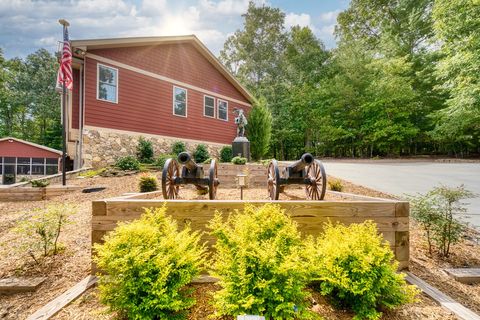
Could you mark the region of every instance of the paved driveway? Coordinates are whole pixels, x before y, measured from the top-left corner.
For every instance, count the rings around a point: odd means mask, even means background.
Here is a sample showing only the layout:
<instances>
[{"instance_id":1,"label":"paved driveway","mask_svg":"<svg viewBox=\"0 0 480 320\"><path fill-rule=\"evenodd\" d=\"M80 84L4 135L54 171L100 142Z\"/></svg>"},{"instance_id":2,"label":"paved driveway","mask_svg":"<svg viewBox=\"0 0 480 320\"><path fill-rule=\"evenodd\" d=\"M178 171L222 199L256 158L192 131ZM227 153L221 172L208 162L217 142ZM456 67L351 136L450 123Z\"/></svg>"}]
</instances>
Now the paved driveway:
<instances>
[{"instance_id":1,"label":"paved driveway","mask_svg":"<svg viewBox=\"0 0 480 320\"><path fill-rule=\"evenodd\" d=\"M427 162L362 162L324 161L327 174L331 175L384 192L400 196L407 194L424 193L436 186L442 184L449 186L457 186L463 183L467 189L479 195L479 197L472 199L467 199L468 205L469 222L477 227L480 227L480 163L449 163Z\"/></svg>"}]
</instances>

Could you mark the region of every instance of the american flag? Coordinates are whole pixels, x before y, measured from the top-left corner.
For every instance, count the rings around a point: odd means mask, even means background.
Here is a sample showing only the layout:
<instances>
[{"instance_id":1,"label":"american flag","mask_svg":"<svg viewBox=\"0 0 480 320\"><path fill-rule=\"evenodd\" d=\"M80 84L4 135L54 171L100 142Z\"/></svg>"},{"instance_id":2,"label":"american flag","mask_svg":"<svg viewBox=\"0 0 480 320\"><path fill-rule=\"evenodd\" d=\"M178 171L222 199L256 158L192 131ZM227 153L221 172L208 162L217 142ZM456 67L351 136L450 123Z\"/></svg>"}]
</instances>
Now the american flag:
<instances>
[{"instance_id":1,"label":"american flag","mask_svg":"<svg viewBox=\"0 0 480 320\"><path fill-rule=\"evenodd\" d=\"M72 65L72 54L70 44L68 37L68 30L66 26L64 29L64 33L63 46L62 55L60 63L60 67L58 71L57 78L57 86L61 87L64 83L67 89L72 90L73 86Z\"/></svg>"}]
</instances>

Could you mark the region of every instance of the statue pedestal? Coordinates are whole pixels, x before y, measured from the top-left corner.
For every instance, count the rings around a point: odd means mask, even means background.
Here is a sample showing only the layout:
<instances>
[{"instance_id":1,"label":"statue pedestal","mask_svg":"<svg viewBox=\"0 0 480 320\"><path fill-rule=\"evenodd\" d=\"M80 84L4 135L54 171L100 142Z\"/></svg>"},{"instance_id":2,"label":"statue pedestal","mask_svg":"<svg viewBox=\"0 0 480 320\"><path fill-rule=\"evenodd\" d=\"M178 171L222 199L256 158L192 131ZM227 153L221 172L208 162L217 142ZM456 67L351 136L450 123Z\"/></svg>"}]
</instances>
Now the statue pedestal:
<instances>
[{"instance_id":1,"label":"statue pedestal","mask_svg":"<svg viewBox=\"0 0 480 320\"><path fill-rule=\"evenodd\" d=\"M246 137L236 137L232 143L232 151L233 157L238 156L240 156L246 158L249 163L251 159L250 154L250 143Z\"/></svg>"}]
</instances>

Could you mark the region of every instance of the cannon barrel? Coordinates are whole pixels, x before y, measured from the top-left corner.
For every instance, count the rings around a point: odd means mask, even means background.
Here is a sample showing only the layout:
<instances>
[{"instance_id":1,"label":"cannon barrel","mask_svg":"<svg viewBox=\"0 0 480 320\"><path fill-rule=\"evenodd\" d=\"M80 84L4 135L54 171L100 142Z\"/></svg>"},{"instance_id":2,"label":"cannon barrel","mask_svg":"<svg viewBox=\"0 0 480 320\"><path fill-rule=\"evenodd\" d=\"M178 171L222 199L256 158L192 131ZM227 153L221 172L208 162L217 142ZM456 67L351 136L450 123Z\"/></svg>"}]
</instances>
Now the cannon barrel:
<instances>
[{"instance_id":1,"label":"cannon barrel","mask_svg":"<svg viewBox=\"0 0 480 320\"><path fill-rule=\"evenodd\" d=\"M314 159L313 155L309 153L304 153L299 160L296 161L287 167L293 171L291 172L298 172L302 170L307 166L308 166L313 163Z\"/></svg>"},{"instance_id":2,"label":"cannon barrel","mask_svg":"<svg viewBox=\"0 0 480 320\"><path fill-rule=\"evenodd\" d=\"M193 160L191 155L187 152L181 152L178 156L178 161L186 167L189 171L193 171L195 170L199 167L197 163Z\"/></svg>"}]
</instances>

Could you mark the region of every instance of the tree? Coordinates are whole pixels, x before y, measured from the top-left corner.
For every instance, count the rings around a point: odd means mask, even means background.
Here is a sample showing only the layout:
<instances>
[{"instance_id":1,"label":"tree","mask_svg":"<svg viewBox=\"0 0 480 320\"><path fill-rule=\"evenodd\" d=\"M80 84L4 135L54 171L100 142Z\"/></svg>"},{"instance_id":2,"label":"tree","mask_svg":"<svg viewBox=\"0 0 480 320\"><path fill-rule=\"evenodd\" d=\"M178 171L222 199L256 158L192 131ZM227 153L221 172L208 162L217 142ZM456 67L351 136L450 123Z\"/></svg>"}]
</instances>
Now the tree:
<instances>
[{"instance_id":1,"label":"tree","mask_svg":"<svg viewBox=\"0 0 480 320\"><path fill-rule=\"evenodd\" d=\"M265 100L262 100L256 104L251 111L248 116L248 132L247 132L250 143L251 155L254 160L259 160L268 152L271 136L272 117L266 105Z\"/></svg>"}]
</instances>

